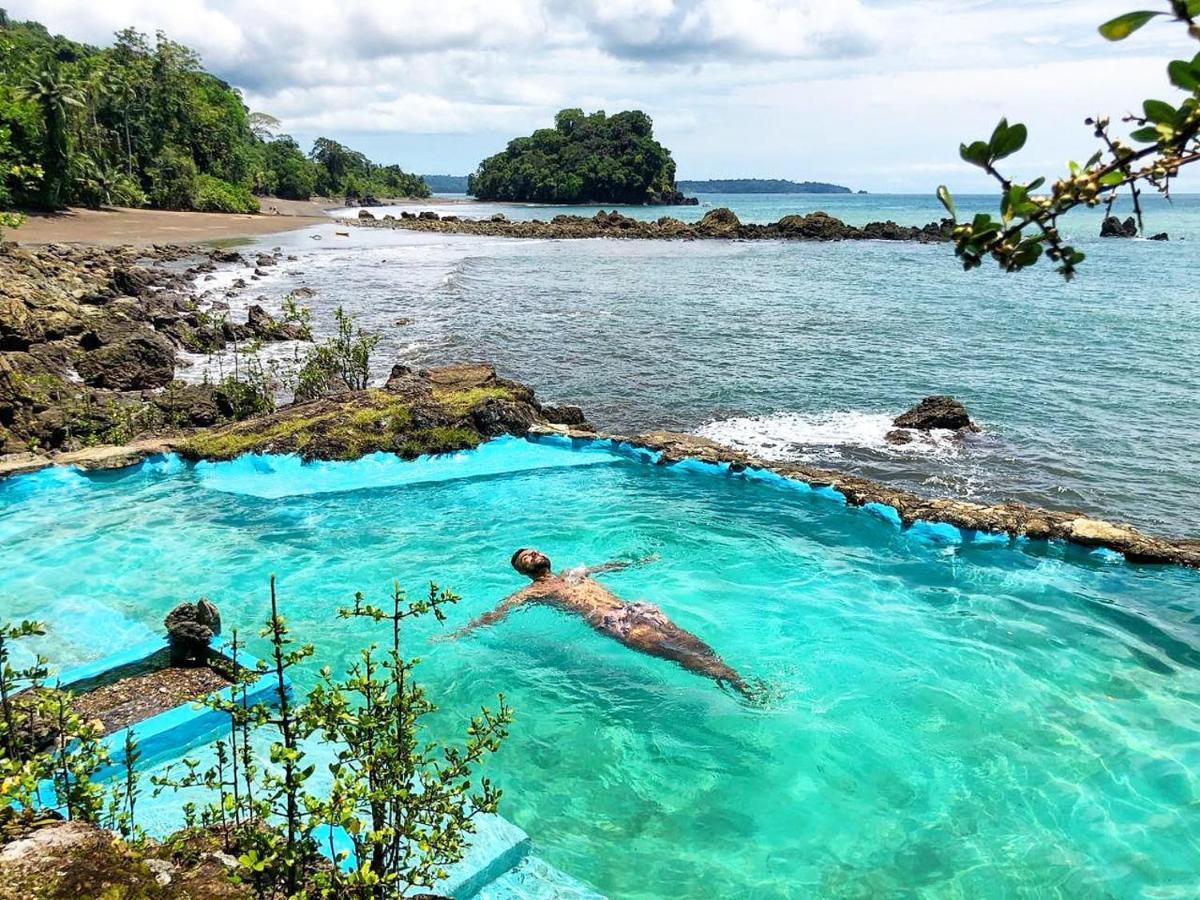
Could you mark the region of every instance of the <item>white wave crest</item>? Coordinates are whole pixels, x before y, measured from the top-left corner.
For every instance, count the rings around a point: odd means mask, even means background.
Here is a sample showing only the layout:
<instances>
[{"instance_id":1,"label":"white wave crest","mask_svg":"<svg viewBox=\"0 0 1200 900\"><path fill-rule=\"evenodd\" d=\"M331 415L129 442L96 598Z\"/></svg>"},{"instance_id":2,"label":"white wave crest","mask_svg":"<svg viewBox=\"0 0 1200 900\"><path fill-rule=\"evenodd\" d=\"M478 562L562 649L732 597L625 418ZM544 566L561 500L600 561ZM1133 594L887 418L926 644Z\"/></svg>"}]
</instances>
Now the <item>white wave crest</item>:
<instances>
[{"instance_id":1,"label":"white wave crest","mask_svg":"<svg viewBox=\"0 0 1200 900\"><path fill-rule=\"evenodd\" d=\"M889 414L852 411L813 414L781 412L763 416L737 417L709 422L694 430L696 434L768 460L789 460L828 457L839 449L858 448L890 453L947 456L958 456L961 450L960 443L952 431L936 431L925 434L913 432L914 440L906 444L896 445L886 442L886 435L896 429Z\"/></svg>"}]
</instances>

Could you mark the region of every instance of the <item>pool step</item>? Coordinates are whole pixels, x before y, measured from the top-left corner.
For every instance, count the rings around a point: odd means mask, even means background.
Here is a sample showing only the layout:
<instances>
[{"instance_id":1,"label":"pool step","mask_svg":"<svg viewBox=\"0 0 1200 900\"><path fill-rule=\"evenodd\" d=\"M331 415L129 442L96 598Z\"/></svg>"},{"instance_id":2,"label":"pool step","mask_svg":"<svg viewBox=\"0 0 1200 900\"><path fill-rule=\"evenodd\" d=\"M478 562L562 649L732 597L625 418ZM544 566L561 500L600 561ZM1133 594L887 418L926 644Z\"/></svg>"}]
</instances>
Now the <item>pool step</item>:
<instances>
[{"instance_id":1,"label":"pool step","mask_svg":"<svg viewBox=\"0 0 1200 900\"><path fill-rule=\"evenodd\" d=\"M487 885L476 894L476 900L604 900L604 896L580 881L555 868L537 856L528 856L515 867Z\"/></svg>"},{"instance_id":2,"label":"pool step","mask_svg":"<svg viewBox=\"0 0 1200 900\"><path fill-rule=\"evenodd\" d=\"M97 781L118 774L124 765L126 737L131 731L135 737L139 753L138 767L144 769L164 761L181 757L187 752L217 739L229 730L228 714L192 703L186 703L107 735L101 740L109 755L109 765L95 774ZM166 637L136 643L113 655L60 672L50 684L57 684L64 689L79 692L116 670L136 665L159 653L170 650ZM269 678L260 678L247 688L246 702L274 705L278 699L278 689ZM238 661L243 668L254 669L261 665L258 659L241 652ZM53 790L47 782L40 790L45 801L47 796L53 798ZM226 699L232 699L232 687L219 692ZM57 808L57 802L48 804Z\"/></svg>"}]
</instances>

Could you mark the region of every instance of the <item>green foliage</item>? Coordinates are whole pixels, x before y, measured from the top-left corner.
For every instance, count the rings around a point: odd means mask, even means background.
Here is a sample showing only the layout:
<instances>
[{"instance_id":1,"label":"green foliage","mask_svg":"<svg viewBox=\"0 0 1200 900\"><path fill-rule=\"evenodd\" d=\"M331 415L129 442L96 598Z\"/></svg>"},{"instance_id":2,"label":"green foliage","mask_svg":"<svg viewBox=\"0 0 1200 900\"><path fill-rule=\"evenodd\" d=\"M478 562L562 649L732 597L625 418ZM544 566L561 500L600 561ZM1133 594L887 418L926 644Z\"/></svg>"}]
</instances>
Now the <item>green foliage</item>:
<instances>
[{"instance_id":1,"label":"green foliage","mask_svg":"<svg viewBox=\"0 0 1200 900\"><path fill-rule=\"evenodd\" d=\"M369 383L370 371L370 356L380 339L378 335L366 332L354 325L354 318L339 306L335 311L336 333L324 342L310 350L297 375L296 400L305 400L345 390L365 390Z\"/></svg>"},{"instance_id":2,"label":"green foliage","mask_svg":"<svg viewBox=\"0 0 1200 900\"><path fill-rule=\"evenodd\" d=\"M166 147L155 160L153 166L148 172L151 186L149 196L154 206L166 209L186 210L192 208L195 197L198 171L194 160L180 149L173 147Z\"/></svg>"},{"instance_id":3,"label":"green foliage","mask_svg":"<svg viewBox=\"0 0 1200 900\"><path fill-rule=\"evenodd\" d=\"M269 414L276 409L276 396L284 384L276 365L264 365L261 356L261 343L257 341L241 344L235 341L233 345L233 370L227 373L222 368L215 386L214 398L224 414L237 421Z\"/></svg>"},{"instance_id":4,"label":"green foliage","mask_svg":"<svg viewBox=\"0 0 1200 900\"><path fill-rule=\"evenodd\" d=\"M199 211L235 213L258 213L260 204L248 189L233 185L207 174L201 174L196 177L191 207Z\"/></svg>"},{"instance_id":5,"label":"green foliage","mask_svg":"<svg viewBox=\"0 0 1200 900\"><path fill-rule=\"evenodd\" d=\"M481 200L527 201L569 203L583 202L641 204L671 196L675 190L675 164L668 150L653 139L651 118L641 111L624 111L608 117L602 110L586 116L581 109L564 109L556 115L553 129L540 129L529 136L512 139L505 151L483 160L469 180L468 191Z\"/></svg>"},{"instance_id":6,"label":"green foliage","mask_svg":"<svg viewBox=\"0 0 1200 900\"><path fill-rule=\"evenodd\" d=\"M373 163L363 154L328 138L317 138L309 157L318 165L316 192L324 196L344 196L348 201L384 197L427 197L431 194L428 185L418 176L406 173L397 165L381 166Z\"/></svg>"},{"instance_id":7,"label":"green foliage","mask_svg":"<svg viewBox=\"0 0 1200 900\"><path fill-rule=\"evenodd\" d=\"M203 771L195 760L186 760L154 781L156 792L202 787L210 798L201 808L189 803L183 808L191 826L214 827L238 865L234 876L260 896L318 896L367 899L408 897L412 888L431 887L462 854L478 814L495 811L501 794L485 777L475 785L474 774L487 757L498 750L513 716L501 695L496 713L485 708L469 722L462 746L445 745L422 738L423 720L437 709L414 677L417 660L404 658L400 648L403 621L429 613L442 620L442 607L460 598L431 584L427 595L410 603L396 584L386 608L369 604L357 593L352 606L338 610L339 619L362 619L387 626L386 650L370 644L341 679L323 667L319 681L301 701L288 687L288 672L314 655L312 646L296 644L280 612L272 576L270 616L261 634L271 645L269 661L255 671L236 665L242 646L235 631L229 653L235 661L233 690L227 698L216 694L204 702L228 716L229 733L216 744L216 763ZM340 827L351 841L357 865L344 870L321 865L317 846L330 825ZM318 792L307 787L316 769L307 749L317 737L333 750L330 785ZM275 705L248 702L247 687L258 678L269 678L275 689ZM255 753L255 736L264 733L271 741L266 762Z\"/></svg>"},{"instance_id":8,"label":"green foliage","mask_svg":"<svg viewBox=\"0 0 1200 900\"><path fill-rule=\"evenodd\" d=\"M0 212L0 240L3 240L5 229L14 229L19 227L24 221L24 216L16 213L6 212Z\"/></svg>"},{"instance_id":9,"label":"green foliage","mask_svg":"<svg viewBox=\"0 0 1200 900\"><path fill-rule=\"evenodd\" d=\"M1144 100L1141 114L1126 115L1122 121L1134 127L1127 142L1112 135L1109 117L1087 118L1086 123L1102 146L1083 165L1071 161L1068 174L1054 182L1048 194L1037 194L1047 183L1043 177L1027 183L1014 182L996 169L996 163L1022 150L1027 140L1026 126L1001 119L989 140L961 144L960 153L963 160L988 172L1001 186L999 220L986 213L977 214L970 222L955 222L955 251L967 270L978 267L989 254L1006 272L1016 271L1035 264L1043 255L1059 265L1057 270L1069 281L1086 256L1063 241L1058 228L1058 218L1078 206L1095 207L1106 203L1109 212L1120 188L1129 188L1138 222L1139 231L1143 230L1140 194L1146 185L1169 197L1172 182L1181 168L1200 160L1200 53L1191 59L1171 60L1166 69L1171 85L1189 94L1177 105L1155 98ZM1119 16L1101 25L1099 31L1106 39L1119 42L1159 17L1172 17L1187 28L1189 36L1200 41L1200 0L1164 0L1170 11L1136 11ZM942 185L936 194L953 219L958 217L950 192Z\"/></svg>"},{"instance_id":10,"label":"green foliage","mask_svg":"<svg viewBox=\"0 0 1200 900\"><path fill-rule=\"evenodd\" d=\"M249 193L276 193L288 199L307 199L317 190L352 196L429 196L425 182L395 166L377 166L361 154L324 139L318 141L310 160L289 136L275 133L280 123L265 113L249 113L237 91L202 69L198 55L159 32L152 40L132 28L118 32L112 47L100 49L50 35L42 25L0 17L0 209L13 206L55 208L65 205L153 205L160 208L256 212Z\"/></svg>"},{"instance_id":11,"label":"green foliage","mask_svg":"<svg viewBox=\"0 0 1200 900\"><path fill-rule=\"evenodd\" d=\"M808 181L798 182L782 179L739 178L737 179L715 179L694 181L678 180L677 187L680 191L688 194L697 193L740 193L749 194L772 193L799 194L851 194L850 188L834 184Z\"/></svg>"},{"instance_id":12,"label":"green foliage","mask_svg":"<svg viewBox=\"0 0 1200 900\"><path fill-rule=\"evenodd\" d=\"M36 817L44 812L42 784L50 783L60 812L68 818L116 829L130 837L138 835L132 819L139 787L134 769L139 753L133 734L127 734L125 775L118 783L106 789L96 777L111 761L97 723L83 721L73 708L70 692L44 686L47 660L38 655L25 667L13 666L12 657L14 642L46 634L44 624L28 620L17 623L0 622L0 811L12 810L15 814Z\"/></svg>"}]
</instances>

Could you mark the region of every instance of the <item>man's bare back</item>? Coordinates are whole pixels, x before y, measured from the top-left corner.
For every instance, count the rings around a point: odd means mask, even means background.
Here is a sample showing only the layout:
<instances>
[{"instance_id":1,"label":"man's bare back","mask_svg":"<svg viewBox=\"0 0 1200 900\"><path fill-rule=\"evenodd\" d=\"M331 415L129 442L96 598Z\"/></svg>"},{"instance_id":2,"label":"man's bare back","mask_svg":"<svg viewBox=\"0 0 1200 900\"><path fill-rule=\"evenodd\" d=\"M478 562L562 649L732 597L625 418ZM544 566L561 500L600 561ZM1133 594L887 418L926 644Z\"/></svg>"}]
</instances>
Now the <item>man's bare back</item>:
<instances>
[{"instance_id":1,"label":"man's bare back","mask_svg":"<svg viewBox=\"0 0 1200 900\"><path fill-rule=\"evenodd\" d=\"M697 637L675 625L656 605L643 602L624 602L590 576L629 567L632 563L616 562L553 573L549 559L537 550L521 549L512 556L512 566L532 580L531 584L509 596L493 610L473 620L452 636L457 637L477 628L498 622L513 609L526 603L540 603L578 615L597 631L643 653L674 661L686 669L729 685L747 697L752 696L739 674L723 662L713 649Z\"/></svg>"}]
</instances>

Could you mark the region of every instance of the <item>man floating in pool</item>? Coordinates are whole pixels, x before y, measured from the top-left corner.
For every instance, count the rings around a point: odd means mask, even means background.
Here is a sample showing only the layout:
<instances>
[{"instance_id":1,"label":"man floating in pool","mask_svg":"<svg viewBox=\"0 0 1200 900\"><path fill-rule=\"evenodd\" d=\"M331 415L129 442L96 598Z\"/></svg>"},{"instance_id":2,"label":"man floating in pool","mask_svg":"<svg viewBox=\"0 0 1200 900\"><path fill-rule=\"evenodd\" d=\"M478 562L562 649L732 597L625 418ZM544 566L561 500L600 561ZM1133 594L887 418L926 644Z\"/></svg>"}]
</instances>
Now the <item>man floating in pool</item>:
<instances>
[{"instance_id":1,"label":"man floating in pool","mask_svg":"<svg viewBox=\"0 0 1200 900\"><path fill-rule=\"evenodd\" d=\"M515 608L524 604L539 603L578 615L597 631L643 653L673 661L690 671L729 685L747 698L752 695L739 674L723 662L713 649L697 637L675 625L657 606L644 602L625 602L593 579L592 575L623 569L652 560L648 558L637 563L618 561L596 566L573 568L554 574L549 558L535 549L523 548L515 552L511 560L512 567L533 583L511 595L493 610L478 617L449 637L458 637L480 627L495 624Z\"/></svg>"}]
</instances>

